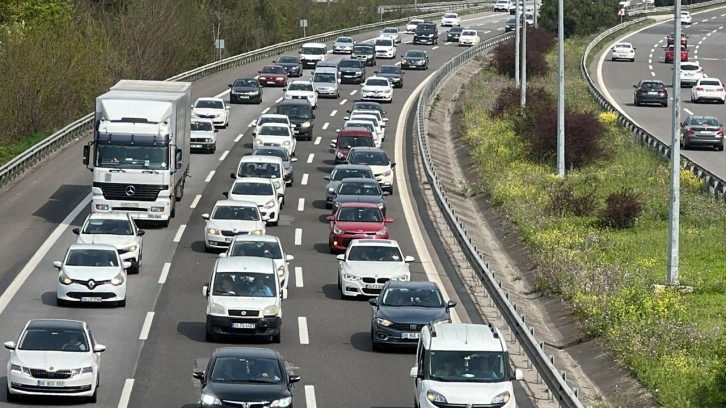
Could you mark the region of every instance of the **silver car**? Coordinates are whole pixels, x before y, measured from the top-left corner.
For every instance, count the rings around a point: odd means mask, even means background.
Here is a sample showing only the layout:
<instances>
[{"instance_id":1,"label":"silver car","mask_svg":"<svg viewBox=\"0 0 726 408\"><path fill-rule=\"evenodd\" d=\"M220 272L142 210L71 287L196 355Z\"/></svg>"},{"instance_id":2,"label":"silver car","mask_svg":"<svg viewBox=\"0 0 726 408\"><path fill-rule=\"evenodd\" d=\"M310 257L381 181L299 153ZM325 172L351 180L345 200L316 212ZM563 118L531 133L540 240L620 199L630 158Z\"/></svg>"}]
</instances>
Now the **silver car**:
<instances>
[{"instance_id":1,"label":"silver car","mask_svg":"<svg viewBox=\"0 0 726 408\"><path fill-rule=\"evenodd\" d=\"M333 45L333 53L338 54L351 54L353 50L353 46L356 44L352 37L338 37L335 41Z\"/></svg>"},{"instance_id":2,"label":"silver car","mask_svg":"<svg viewBox=\"0 0 726 408\"><path fill-rule=\"evenodd\" d=\"M400 31L398 28L394 27L385 27L380 33L380 37L385 37L393 39L396 44L401 43L401 36Z\"/></svg>"},{"instance_id":3,"label":"silver car","mask_svg":"<svg viewBox=\"0 0 726 408\"><path fill-rule=\"evenodd\" d=\"M288 186L292 186L294 182L294 170L293 163L298 161L296 157L291 157L286 149L280 146L263 146L253 151L253 155L272 156L276 156L281 158L283 162L284 174L284 180Z\"/></svg>"},{"instance_id":4,"label":"silver car","mask_svg":"<svg viewBox=\"0 0 726 408\"><path fill-rule=\"evenodd\" d=\"M325 176L325 180L329 182L325 185L326 203L326 208L332 208L333 203L335 196L335 192L343 179L348 178L375 178L372 170L369 166L364 165L339 164L334 168L329 176Z\"/></svg>"}]
</instances>

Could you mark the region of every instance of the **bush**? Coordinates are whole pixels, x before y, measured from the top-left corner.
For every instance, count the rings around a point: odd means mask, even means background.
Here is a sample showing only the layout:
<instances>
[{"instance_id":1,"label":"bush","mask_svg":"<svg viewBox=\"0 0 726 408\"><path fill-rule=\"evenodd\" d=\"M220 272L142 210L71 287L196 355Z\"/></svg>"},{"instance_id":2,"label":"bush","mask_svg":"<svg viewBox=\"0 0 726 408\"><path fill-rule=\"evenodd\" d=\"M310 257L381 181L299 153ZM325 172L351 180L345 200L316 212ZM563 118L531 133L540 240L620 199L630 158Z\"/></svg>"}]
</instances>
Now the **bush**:
<instances>
[{"instance_id":1,"label":"bush","mask_svg":"<svg viewBox=\"0 0 726 408\"><path fill-rule=\"evenodd\" d=\"M619 8L617 0L599 1L564 0L564 35L568 38L575 35L587 35L602 31L604 31L599 29L605 27L609 28L619 23L620 19L617 14ZM544 29L553 33L557 33L558 25L558 1L545 1L542 5L539 18L537 23Z\"/></svg>"},{"instance_id":2,"label":"bush","mask_svg":"<svg viewBox=\"0 0 726 408\"><path fill-rule=\"evenodd\" d=\"M594 214L597 206L597 199L594 189L580 194L576 194L573 185L567 181L568 179L557 180L553 186L548 189L550 199L549 210L550 215L560 217L569 215L580 216L586 216Z\"/></svg>"},{"instance_id":3,"label":"bush","mask_svg":"<svg viewBox=\"0 0 726 408\"><path fill-rule=\"evenodd\" d=\"M530 117L538 117L539 112L544 108L553 105L555 102L553 97L542 87L532 86L528 86L526 90L526 101L524 117L516 120L515 125L515 131L525 133L529 132L534 128L535 122L530 127L522 124L528 122ZM491 108L490 113L493 118L498 118L510 113L516 112L519 108L521 100L520 89L512 86L502 89L499 95Z\"/></svg>"},{"instance_id":4,"label":"bush","mask_svg":"<svg viewBox=\"0 0 726 408\"><path fill-rule=\"evenodd\" d=\"M640 197L630 189L623 188L610 194L606 201L606 208L602 211L600 221L603 226L618 229L630 228L634 226L643 210Z\"/></svg>"},{"instance_id":5,"label":"bush","mask_svg":"<svg viewBox=\"0 0 726 408\"><path fill-rule=\"evenodd\" d=\"M556 43L556 34L541 28L527 27L527 45L528 51L537 52L541 53L542 55L546 55Z\"/></svg>"},{"instance_id":6,"label":"bush","mask_svg":"<svg viewBox=\"0 0 726 408\"><path fill-rule=\"evenodd\" d=\"M503 115L511 113L517 110L520 104L520 90L512 85L501 90L490 110L491 117L495 118L505 116Z\"/></svg>"},{"instance_id":7,"label":"bush","mask_svg":"<svg viewBox=\"0 0 726 408\"><path fill-rule=\"evenodd\" d=\"M498 74L513 78L515 77L515 61L516 55L515 40L513 39L499 44L493 49L489 67L495 70ZM538 76L542 77L548 74L549 68L545 54L546 49L539 48L541 45L540 40L536 40L534 44L530 44L530 37L537 38L536 33L528 29L528 40L526 56L526 71L528 76L534 77ZM545 39L544 44L548 43Z\"/></svg>"}]
</instances>

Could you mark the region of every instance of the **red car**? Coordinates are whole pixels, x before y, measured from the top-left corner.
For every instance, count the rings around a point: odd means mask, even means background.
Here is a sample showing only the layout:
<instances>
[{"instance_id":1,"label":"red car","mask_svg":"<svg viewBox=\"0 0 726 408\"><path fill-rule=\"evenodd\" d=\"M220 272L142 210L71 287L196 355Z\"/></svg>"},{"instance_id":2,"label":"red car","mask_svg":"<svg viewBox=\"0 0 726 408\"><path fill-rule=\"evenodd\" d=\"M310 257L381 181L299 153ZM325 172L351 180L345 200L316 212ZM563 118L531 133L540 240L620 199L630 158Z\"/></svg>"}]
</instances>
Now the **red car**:
<instances>
[{"instance_id":1,"label":"red car","mask_svg":"<svg viewBox=\"0 0 726 408\"><path fill-rule=\"evenodd\" d=\"M670 33L667 37L667 45L671 45L674 44L675 40L675 35L674 33ZM688 37L685 33L681 33L681 45L686 45L687 47L688 41Z\"/></svg>"},{"instance_id":2,"label":"red car","mask_svg":"<svg viewBox=\"0 0 726 408\"><path fill-rule=\"evenodd\" d=\"M347 161L348 153L352 147L360 146L375 147L373 136L370 130L363 128L352 128L339 129L337 138L331 142L330 146L334 151L335 164L344 163Z\"/></svg>"},{"instance_id":3,"label":"red car","mask_svg":"<svg viewBox=\"0 0 726 408\"><path fill-rule=\"evenodd\" d=\"M326 217L330 223L329 244L331 253L344 252L351 241L355 239L389 239L390 237L387 224L394 222L392 218L386 218L379 207L373 203L350 202L342 204L334 215Z\"/></svg>"},{"instance_id":4,"label":"red car","mask_svg":"<svg viewBox=\"0 0 726 408\"><path fill-rule=\"evenodd\" d=\"M665 55L665 61L666 63L671 62L673 62L674 58L674 52L675 50L673 45L669 45L666 50ZM689 58L688 50L686 46L681 46L680 56L682 62L686 62L690 59Z\"/></svg>"},{"instance_id":5,"label":"red car","mask_svg":"<svg viewBox=\"0 0 726 408\"><path fill-rule=\"evenodd\" d=\"M283 87L287 86L288 80L288 76L283 66L277 65L269 65L264 67L259 72L258 79L260 86L274 86Z\"/></svg>"}]
</instances>

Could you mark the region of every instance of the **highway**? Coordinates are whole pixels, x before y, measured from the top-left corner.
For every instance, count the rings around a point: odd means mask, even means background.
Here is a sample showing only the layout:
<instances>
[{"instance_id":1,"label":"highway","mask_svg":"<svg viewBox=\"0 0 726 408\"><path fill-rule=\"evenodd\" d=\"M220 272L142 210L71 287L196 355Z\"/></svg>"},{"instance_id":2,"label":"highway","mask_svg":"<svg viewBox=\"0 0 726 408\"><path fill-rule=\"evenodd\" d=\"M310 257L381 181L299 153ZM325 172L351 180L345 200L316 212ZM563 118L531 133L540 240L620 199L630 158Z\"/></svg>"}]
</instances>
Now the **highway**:
<instances>
[{"instance_id":1,"label":"highway","mask_svg":"<svg viewBox=\"0 0 726 408\"><path fill-rule=\"evenodd\" d=\"M631 42L636 49L636 62L614 62L609 59L609 46L594 58L590 73L595 78L599 88L610 101L636 123L668 145L671 143L671 127L672 107L641 106L636 108L633 104L633 85L642 79L652 78L659 79L670 85L672 81L672 64L664 62L666 36L673 31L673 19L644 28L617 40ZM688 35L689 53L689 61L698 61L706 74L726 82L726 30L726 7L693 13L693 25L684 27L682 31ZM690 99L691 88L683 88L680 95L681 103L681 120L690 115L709 115L717 117L721 122L726 121L726 110L723 105L711 103L693 103ZM722 179L726 178L726 165L722 159L723 153L710 149L681 150L681 154L695 162ZM672 98L672 89L668 90Z\"/></svg>"},{"instance_id":2,"label":"highway","mask_svg":"<svg viewBox=\"0 0 726 408\"><path fill-rule=\"evenodd\" d=\"M70 146L2 194L0 212L7 232L0 237L0 256L5 261L0 280L0 312L3 322L0 332L3 341L14 340L29 318L63 318L87 320L97 340L109 348L102 356L98 407L193 407L198 400L200 387L190 376L196 360L205 358L224 344L204 342L205 301L200 288L208 279L216 254L204 254L202 213L208 212L230 185L229 173L235 170L240 157L251 151L251 122L282 99L283 90L267 88L262 105L232 105L229 128L218 131L218 150L214 155L195 154L192 158L192 173L176 215L168 229L148 229L144 239L144 263L140 274L129 276L127 308L59 308L55 306L56 271L51 262L61 259L67 247L76 240L70 226L78 226L89 212L91 174L81 163L81 142ZM372 353L369 339L370 307L366 301L344 301L339 298L335 282L337 261L328 251L323 177L334 167L328 145L360 89L358 85L342 85L340 100L319 100L313 142L298 142L295 185L288 189L279 227L268 227L268 234L279 236L287 253L292 255L289 297L283 304L283 337L281 345L258 344L278 349L302 378L294 393L297 406L392 407L412 406L412 381L407 375L415 357L409 352ZM481 322L481 317L467 312L474 309L457 278L450 280L444 269L449 260L437 258L435 239L412 234L406 222L416 222L423 232L427 216L416 213L417 207L399 197L404 186L398 184L395 195L388 198L388 215L395 220L391 227L392 238L398 240L405 255L412 255L417 259L411 266L413 279L440 279L449 297L458 301L457 314L461 321ZM408 187L415 198L418 184L408 173L412 148L410 140L396 142L396 128L405 102L435 69L463 49L440 40L439 46L415 46L429 51L431 70L420 72L406 71L403 89L395 90L393 104L386 106L388 121L384 148L392 158L396 147L406 159L396 167L397 182L409 180ZM228 100L228 84L238 77L254 76L269 59L217 74L193 83L192 98L218 95ZM463 25L476 28L483 39L502 33L508 15L487 13L463 17ZM429 248L432 265L422 265L416 247ZM404 35L397 54L399 58L408 49L411 35ZM404 216L405 205L413 208L416 219L407 220ZM533 406L518 390L519 407ZM47 400L30 401L27 406L47 405ZM375 34L357 36L359 41L372 39ZM390 63L380 59L377 66ZM368 67L369 77L375 68Z\"/></svg>"}]
</instances>

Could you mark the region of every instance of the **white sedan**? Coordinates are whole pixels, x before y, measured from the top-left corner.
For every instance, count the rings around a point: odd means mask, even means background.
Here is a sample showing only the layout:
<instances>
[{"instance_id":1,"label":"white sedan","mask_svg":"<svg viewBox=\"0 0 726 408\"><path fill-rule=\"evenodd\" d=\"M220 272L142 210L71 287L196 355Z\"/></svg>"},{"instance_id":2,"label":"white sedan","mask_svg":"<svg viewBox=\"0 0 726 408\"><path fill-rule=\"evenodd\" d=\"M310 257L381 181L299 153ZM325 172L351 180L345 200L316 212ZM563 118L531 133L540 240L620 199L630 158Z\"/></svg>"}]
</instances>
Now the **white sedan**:
<instances>
[{"instance_id":1,"label":"white sedan","mask_svg":"<svg viewBox=\"0 0 726 408\"><path fill-rule=\"evenodd\" d=\"M96 343L85 321L58 319L38 319L28 321L16 342L10 341L4 343L4 347L11 352L7 365L7 402L17 402L21 396L51 396L55 399L65 397L82 397L93 403L97 402L97 392L99 384L100 354L106 350L106 346Z\"/></svg>"},{"instance_id":2,"label":"white sedan","mask_svg":"<svg viewBox=\"0 0 726 408\"><path fill-rule=\"evenodd\" d=\"M691 89L691 101L695 103L706 101L715 101L721 104L726 103L726 91L722 82L716 78L704 78L697 81Z\"/></svg>"},{"instance_id":3,"label":"white sedan","mask_svg":"<svg viewBox=\"0 0 726 408\"><path fill-rule=\"evenodd\" d=\"M229 124L229 111L230 107L225 104L222 98L203 97L196 100L195 104L192 107L192 118L198 118L211 119L216 127L221 127L226 128Z\"/></svg>"},{"instance_id":4,"label":"white sedan","mask_svg":"<svg viewBox=\"0 0 726 408\"><path fill-rule=\"evenodd\" d=\"M698 62L692 61L687 62L682 62L681 65L680 77L681 85L686 87L695 85L699 80L705 78L706 76L702 68Z\"/></svg>"},{"instance_id":5,"label":"white sedan","mask_svg":"<svg viewBox=\"0 0 726 408\"><path fill-rule=\"evenodd\" d=\"M385 27L380 33L380 37L385 37L393 39L395 43L401 43L401 37L399 29L396 27Z\"/></svg>"},{"instance_id":6,"label":"white sedan","mask_svg":"<svg viewBox=\"0 0 726 408\"><path fill-rule=\"evenodd\" d=\"M220 200L216 202L211 214L207 213L201 216L206 221L204 230L205 240L205 252L214 249L226 249L237 235L264 235L266 231L265 226L266 219L261 214L256 203L249 201L227 200Z\"/></svg>"},{"instance_id":7,"label":"white sedan","mask_svg":"<svg viewBox=\"0 0 726 408\"><path fill-rule=\"evenodd\" d=\"M362 85L361 95L361 99L365 101L377 101L392 102L393 88L390 82L387 78L374 76L368 78Z\"/></svg>"},{"instance_id":8,"label":"white sedan","mask_svg":"<svg viewBox=\"0 0 726 408\"><path fill-rule=\"evenodd\" d=\"M67 251L63 261L56 261L52 264L59 270L57 281L57 293L56 298L58 307L74 303L94 304L113 303L120 307L126 307L127 275L126 269L132 267L130 262L123 262L120 258L117 250L114 246L99 244L72 244Z\"/></svg>"},{"instance_id":9,"label":"white sedan","mask_svg":"<svg viewBox=\"0 0 726 408\"><path fill-rule=\"evenodd\" d=\"M461 46L472 46L480 43L480 38L476 30L467 29L462 31L460 35L458 45Z\"/></svg>"},{"instance_id":10,"label":"white sedan","mask_svg":"<svg viewBox=\"0 0 726 408\"><path fill-rule=\"evenodd\" d=\"M244 201L251 201L256 203L263 217L267 219L270 225L277 226L282 203L282 197L278 194L272 179L255 177L244 177L236 180L228 192L223 193L229 200Z\"/></svg>"},{"instance_id":11,"label":"white sedan","mask_svg":"<svg viewBox=\"0 0 726 408\"><path fill-rule=\"evenodd\" d=\"M318 96L311 81L307 80L293 80L288 84L287 88L283 88L284 93L285 91L284 99L307 99L313 108L317 108Z\"/></svg>"},{"instance_id":12,"label":"white sedan","mask_svg":"<svg viewBox=\"0 0 726 408\"><path fill-rule=\"evenodd\" d=\"M443 27L447 27L460 26L460 22L461 22L459 15L456 13L451 12L444 14L444 15L441 20L441 26Z\"/></svg>"},{"instance_id":13,"label":"white sedan","mask_svg":"<svg viewBox=\"0 0 726 408\"><path fill-rule=\"evenodd\" d=\"M628 60L632 62L635 60L635 49L631 43L622 42L614 45L611 49L611 61L624 60Z\"/></svg>"},{"instance_id":14,"label":"white sedan","mask_svg":"<svg viewBox=\"0 0 726 408\"><path fill-rule=\"evenodd\" d=\"M292 129L287 125L279 123L266 123L261 125L254 136L253 149L266 146L279 146L285 148L290 156L294 156L296 149L296 140L294 137Z\"/></svg>"},{"instance_id":15,"label":"white sedan","mask_svg":"<svg viewBox=\"0 0 726 408\"><path fill-rule=\"evenodd\" d=\"M339 262L338 271L338 286L342 298L357 296L377 296L383 287L385 282L389 280L400 281L410 281L409 263L415 260L410 256L404 257L396 240L368 239L356 239L351 241L345 253L337 256Z\"/></svg>"},{"instance_id":16,"label":"white sedan","mask_svg":"<svg viewBox=\"0 0 726 408\"><path fill-rule=\"evenodd\" d=\"M681 11L681 24L684 25L691 25L692 23L692 18L691 14L687 11Z\"/></svg>"}]
</instances>

